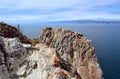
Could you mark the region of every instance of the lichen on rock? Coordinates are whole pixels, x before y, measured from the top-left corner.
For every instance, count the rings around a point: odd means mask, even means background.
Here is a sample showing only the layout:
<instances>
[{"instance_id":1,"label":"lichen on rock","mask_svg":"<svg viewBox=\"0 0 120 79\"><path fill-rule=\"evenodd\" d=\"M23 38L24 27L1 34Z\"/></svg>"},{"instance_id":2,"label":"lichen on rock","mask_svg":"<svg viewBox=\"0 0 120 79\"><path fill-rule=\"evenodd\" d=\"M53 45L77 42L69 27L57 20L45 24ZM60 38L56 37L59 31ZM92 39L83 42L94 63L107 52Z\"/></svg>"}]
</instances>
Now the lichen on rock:
<instances>
[{"instance_id":1,"label":"lichen on rock","mask_svg":"<svg viewBox=\"0 0 120 79\"><path fill-rule=\"evenodd\" d=\"M101 79L103 76L102 71L99 64L98 65L98 61L95 53L94 47L92 45L92 41L83 36L83 34L60 28L45 28L42 32L40 37L41 41L41 43L45 44L46 45L51 48L54 48L55 49L58 56L59 60L61 64L61 68L67 71L68 72L72 73L74 77L75 73L76 73L80 75L82 79Z\"/></svg>"},{"instance_id":2,"label":"lichen on rock","mask_svg":"<svg viewBox=\"0 0 120 79\"><path fill-rule=\"evenodd\" d=\"M92 45L92 41L83 36L83 34L69 30L61 28L52 28L48 27L50 28L44 28L40 36L37 40L37 41L41 41L34 45L34 46L30 44L21 43L20 39L15 37L9 37L0 36L0 79L104 79L103 76L103 74L97 59L94 48Z\"/></svg>"}]
</instances>

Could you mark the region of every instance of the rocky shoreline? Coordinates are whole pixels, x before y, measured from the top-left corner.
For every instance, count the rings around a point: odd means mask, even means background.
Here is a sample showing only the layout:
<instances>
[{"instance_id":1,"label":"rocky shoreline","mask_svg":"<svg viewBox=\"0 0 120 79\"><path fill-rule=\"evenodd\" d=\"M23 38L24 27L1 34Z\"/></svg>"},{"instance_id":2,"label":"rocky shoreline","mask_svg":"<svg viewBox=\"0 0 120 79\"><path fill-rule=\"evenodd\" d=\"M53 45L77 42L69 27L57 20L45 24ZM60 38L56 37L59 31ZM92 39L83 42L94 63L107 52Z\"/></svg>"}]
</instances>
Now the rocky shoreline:
<instances>
[{"instance_id":1,"label":"rocky shoreline","mask_svg":"<svg viewBox=\"0 0 120 79\"><path fill-rule=\"evenodd\" d=\"M1 34L0 37L0 79L104 79L102 70L101 69L96 56L94 47L92 45L92 41L83 36L83 34L69 30L61 28L52 28L48 27L43 29L41 34L37 40L38 42L34 46L30 43L25 44L27 43L21 41L24 39L20 39L18 36L10 37L5 37L2 32ZM0 25L0 29L4 29L6 28L1 28L2 26ZM25 40L26 38L28 43L28 40L26 36L25 38ZM8 26L6 27L10 27L12 26ZM22 38L22 33L21 36Z\"/></svg>"}]
</instances>

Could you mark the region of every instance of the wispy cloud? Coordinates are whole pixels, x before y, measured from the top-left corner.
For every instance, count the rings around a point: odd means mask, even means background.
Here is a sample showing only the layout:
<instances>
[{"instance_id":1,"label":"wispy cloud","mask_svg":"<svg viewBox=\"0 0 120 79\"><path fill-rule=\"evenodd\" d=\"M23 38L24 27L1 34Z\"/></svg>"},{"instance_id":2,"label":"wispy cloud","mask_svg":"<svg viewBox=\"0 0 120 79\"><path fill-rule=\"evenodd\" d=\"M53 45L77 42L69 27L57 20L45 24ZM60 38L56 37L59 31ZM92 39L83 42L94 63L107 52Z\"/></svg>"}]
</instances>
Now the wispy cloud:
<instances>
[{"instance_id":1,"label":"wispy cloud","mask_svg":"<svg viewBox=\"0 0 120 79\"><path fill-rule=\"evenodd\" d=\"M98 18L118 20L119 19L120 21L120 1L118 0L1 0L0 5L0 19L1 21L12 22L18 22L27 21L25 22L34 21L50 21L67 20L86 19L98 19Z\"/></svg>"}]
</instances>

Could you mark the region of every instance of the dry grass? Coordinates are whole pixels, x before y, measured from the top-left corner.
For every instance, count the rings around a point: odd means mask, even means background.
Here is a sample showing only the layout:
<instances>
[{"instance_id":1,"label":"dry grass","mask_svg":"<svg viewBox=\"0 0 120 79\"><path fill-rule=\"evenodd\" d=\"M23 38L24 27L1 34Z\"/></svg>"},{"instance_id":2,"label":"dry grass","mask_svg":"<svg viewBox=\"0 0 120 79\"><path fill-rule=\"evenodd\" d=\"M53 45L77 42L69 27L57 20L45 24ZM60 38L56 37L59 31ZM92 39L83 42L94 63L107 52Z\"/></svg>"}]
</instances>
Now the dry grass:
<instances>
[{"instance_id":1,"label":"dry grass","mask_svg":"<svg viewBox=\"0 0 120 79\"><path fill-rule=\"evenodd\" d=\"M34 39L30 40L31 45L34 46L39 43L40 43L40 40L38 39Z\"/></svg>"}]
</instances>

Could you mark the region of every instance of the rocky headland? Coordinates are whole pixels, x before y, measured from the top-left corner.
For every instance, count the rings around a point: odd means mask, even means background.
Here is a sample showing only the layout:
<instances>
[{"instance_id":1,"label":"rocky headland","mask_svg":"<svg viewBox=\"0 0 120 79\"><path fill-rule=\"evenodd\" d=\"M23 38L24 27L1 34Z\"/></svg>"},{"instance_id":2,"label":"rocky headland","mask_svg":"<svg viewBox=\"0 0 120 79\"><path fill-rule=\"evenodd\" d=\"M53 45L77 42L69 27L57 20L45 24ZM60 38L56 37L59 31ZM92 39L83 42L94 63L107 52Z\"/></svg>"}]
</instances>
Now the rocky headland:
<instances>
[{"instance_id":1,"label":"rocky headland","mask_svg":"<svg viewBox=\"0 0 120 79\"><path fill-rule=\"evenodd\" d=\"M19 31L19 30L12 26L4 23L0 23L0 79L104 79L103 76L103 74L99 64L96 56L94 47L92 45L92 41L83 36L83 34L69 30L61 28L52 28L48 27L43 29L39 37L38 38L33 40L29 39Z\"/></svg>"}]
</instances>

